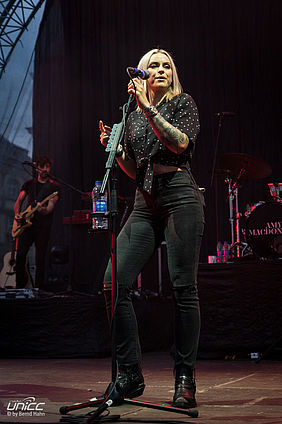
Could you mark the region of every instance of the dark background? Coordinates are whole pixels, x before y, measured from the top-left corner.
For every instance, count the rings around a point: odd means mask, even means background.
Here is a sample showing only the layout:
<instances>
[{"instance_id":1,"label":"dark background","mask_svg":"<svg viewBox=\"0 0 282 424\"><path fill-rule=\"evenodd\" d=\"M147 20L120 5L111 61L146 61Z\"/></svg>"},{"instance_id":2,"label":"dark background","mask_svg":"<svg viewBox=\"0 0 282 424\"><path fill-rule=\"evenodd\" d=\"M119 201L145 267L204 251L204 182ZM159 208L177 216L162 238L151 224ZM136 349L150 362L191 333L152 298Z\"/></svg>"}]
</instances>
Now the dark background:
<instances>
[{"instance_id":1,"label":"dark background","mask_svg":"<svg viewBox=\"0 0 282 424\"><path fill-rule=\"evenodd\" d=\"M146 3L135 0L47 0L46 7L36 46L33 113L34 117L34 156L48 153L54 160L53 173L83 191L90 191L96 179L102 179L107 156L99 142L98 120L102 119L109 125L120 122L121 114L119 107L126 102L128 77L125 71L126 66L136 66L141 56L153 47L161 47L171 52L175 60L184 91L192 95L198 105L201 123L201 130L193 160L193 172L200 187L206 188L206 228L202 248L201 261L206 263L208 254L216 254L216 206L218 210L218 239L231 241L228 218L227 187L222 179L216 179L214 186L210 188L211 175L218 125L217 111L233 111L237 115L223 120L219 141L217 157L230 152L246 153L263 159L272 166L272 175L264 179L249 180L239 191L239 210L244 214L247 203L271 200L267 183L281 180L281 67L281 2L272 0L240 0L235 2L227 0L155 0ZM69 245L71 252L71 274L75 285L96 289L101 283L109 246L108 236L104 234L88 235L86 227L62 226L62 217L72 215L74 209L90 209L91 204L82 200L77 192L63 188L61 199L56 209L52 244ZM133 196L135 183L119 172L119 195L127 197ZM216 185L219 196L216 200Z\"/></svg>"}]
</instances>

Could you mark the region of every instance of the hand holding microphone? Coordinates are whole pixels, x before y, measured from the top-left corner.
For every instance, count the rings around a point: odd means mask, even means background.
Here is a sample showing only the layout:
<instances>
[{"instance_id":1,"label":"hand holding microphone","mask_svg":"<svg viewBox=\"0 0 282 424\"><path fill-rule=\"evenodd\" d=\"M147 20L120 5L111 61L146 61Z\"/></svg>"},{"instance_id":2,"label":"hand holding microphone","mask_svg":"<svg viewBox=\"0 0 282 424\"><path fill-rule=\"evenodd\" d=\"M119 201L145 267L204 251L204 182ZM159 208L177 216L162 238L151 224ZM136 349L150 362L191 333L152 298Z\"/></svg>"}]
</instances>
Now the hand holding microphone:
<instances>
[{"instance_id":1,"label":"hand holding microphone","mask_svg":"<svg viewBox=\"0 0 282 424\"><path fill-rule=\"evenodd\" d=\"M138 77L144 80L149 78L149 75L150 77L149 71L137 68L132 67L128 67L127 70L127 71L131 78L132 77Z\"/></svg>"},{"instance_id":2,"label":"hand holding microphone","mask_svg":"<svg viewBox=\"0 0 282 424\"><path fill-rule=\"evenodd\" d=\"M141 80L148 79L149 77L149 72L141 69L135 68L127 68L127 70L131 70L133 71L129 71L132 76L137 76L137 79L136 77L130 80L128 84L128 92L131 96L132 93L136 98L138 105L141 109L149 105L145 90L145 85L143 81Z\"/></svg>"}]
</instances>

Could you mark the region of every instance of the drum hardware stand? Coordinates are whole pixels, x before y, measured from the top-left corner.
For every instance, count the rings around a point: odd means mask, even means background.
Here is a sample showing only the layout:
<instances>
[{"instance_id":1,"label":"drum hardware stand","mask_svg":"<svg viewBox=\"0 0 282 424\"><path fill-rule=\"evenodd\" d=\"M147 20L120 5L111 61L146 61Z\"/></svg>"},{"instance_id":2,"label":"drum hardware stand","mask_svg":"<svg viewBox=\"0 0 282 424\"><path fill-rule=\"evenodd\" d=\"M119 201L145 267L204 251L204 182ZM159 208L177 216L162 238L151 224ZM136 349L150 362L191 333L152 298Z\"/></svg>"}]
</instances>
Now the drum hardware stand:
<instances>
[{"instance_id":1,"label":"drum hardware stand","mask_svg":"<svg viewBox=\"0 0 282 424\"><path fill-rule=\"evenodd\" d=\"M218 150L219 143L222 125L223 119L225 117L232 117L236 115L234 112L219 112L214 114L215 116L219 118L218 121L217 131L214 151L212 169L211 174L210 189L212 189L214 183L215 177L214 179L216 168L215 170L217 160ZM216 239L218 243L219 237L219 224L218 203L218 185L216 180L215 182L214 188L215 196L215 213Z\"/></svg>"},{"instance_id":2,"label":"drum hardware stand","mask_svg":"<svg viewBox=\"0 0 282 424\"><path fill-rule=\"evenodd\" d=\"M198 409L191 410L142 401L137 401L125 398L116 390L116 384L118 373L118 366L116 356L116 322L115 318L118 296L117 273L117 192L116 162L115 160L118 147L122 141L124 133L126 120L131 102L134 98L134 94L130 94L128 101L123 107L123 118L121 122L113 126L106 150L109 154L105 167L106 171L100 191L102 195L105 193L107 183L108 184L110 196L110 211L112 239L111 251L112 263L112 294L111 317L112 355L112 379L107 388L104 395L80 404L77 403L70 406L62 406L59 412L65 416L59 421L64 422L82 423L89 424L104 421L122 421L119 415L109 417L102 415L110 406L119 406L125 403L142 407L183 414L196 418L198 415ZM96 410L83 416L66 416L69 411L98 406ZM98 216L102 217L109 216L107 212L95 212L91 215L93 218ZM111 171L112 175L111 182L109 178Z\"/></svg>"},{"instance_id":3,"label":"drum hardware stand","mask_svg":"<svg viewBox=\"0 0 282 424\"><path fill-rule=\"evenodd\" d=\"M243 256L247 247L251 247L248 241L245 243L240 242L240 230L239 223L240 215L238 205L238 190L241 185L250 178L256 179L259 178L265 178L271 174L272 170L269 164L262 159L258 158L242 153L225 153L220 159L221 174L225 173L226 182L229 184L229 192L227 200L229 199L230 217L231 230L232 244L231 248L236 248L236 257ZM234 208L233 204L235 200L235 219L233 212ZM235 232L234 221L236 225L236 240L234 234ZM244 246L240 256L239 249ZM232 185L232 178L234 182Z\"/></svg>"},{"instance_id":4,"label":"drum hardware stand","mask_svg":"<svg viewBox=\"0 0 282 424\"><path fill-rule=\"evenodd\" d=\"M235 249L237 258L240 257L240 247L242 247L242 244L240 240L240 222L239 222L241 214L239 211L239 201L238 197L239 193L239 180L246 172L245 168L241 168L239 174L234 183L231 177L227 177L225 181L228 185L228 194L227 199L229 202L229 220L231 228L231 243L230 250ZM234 200L235 202L235 219L234 216ZM243 247L245 249L247 245ZM233 227L235 223L235 228Z\"/></svg>"}]
</instances>

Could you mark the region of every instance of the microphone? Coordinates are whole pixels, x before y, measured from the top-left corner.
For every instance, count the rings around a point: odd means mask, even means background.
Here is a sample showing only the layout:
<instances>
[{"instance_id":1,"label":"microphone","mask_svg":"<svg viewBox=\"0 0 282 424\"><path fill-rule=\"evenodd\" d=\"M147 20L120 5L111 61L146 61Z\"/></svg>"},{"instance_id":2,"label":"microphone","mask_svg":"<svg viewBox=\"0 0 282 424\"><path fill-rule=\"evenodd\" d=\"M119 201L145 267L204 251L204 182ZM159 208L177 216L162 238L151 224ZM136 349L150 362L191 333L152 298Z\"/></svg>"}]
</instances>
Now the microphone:
<instances>
[{"instance_id":1,"label":"microphone","mask_svg":"<svg viewBox=\"0 0 282 424\"><path fill-rule=\"evenodd\" d=\"M127 70L131 75L133 77L139 77L144 80L148 79L150 75L148 71L141 69L132 67L128 67Z\"/></svg>"},{"instance_id":2,"label":"microphone","mask_svg":"<svg viewBox=\"0 0 282 424\"><path fill-rule=\"evenodd\" d=\"M234 112L220 112L213 114L216 116L221 116L232 117L236 115L236 113Z\"/></svg>"},{"instance_id":3,"label":"microphone","mask_svg":"<svg viewBox=\"0 0 282 424\"><path fill-rule=\"evenodd\" d=\"M28 166L36 167L36 162L33 162L25 161L21 163L24 165L30 165Z\"/></svg>"}]
</instances>

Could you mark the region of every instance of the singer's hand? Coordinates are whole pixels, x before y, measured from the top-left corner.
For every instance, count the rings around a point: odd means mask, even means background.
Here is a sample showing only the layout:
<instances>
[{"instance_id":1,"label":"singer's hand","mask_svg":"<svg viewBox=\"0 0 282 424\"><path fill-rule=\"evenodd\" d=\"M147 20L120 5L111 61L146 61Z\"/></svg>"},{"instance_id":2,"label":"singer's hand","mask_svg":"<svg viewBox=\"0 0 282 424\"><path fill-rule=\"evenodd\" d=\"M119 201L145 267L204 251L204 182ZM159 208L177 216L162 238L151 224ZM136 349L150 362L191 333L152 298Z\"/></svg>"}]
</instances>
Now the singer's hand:
<instances>
[{"instance_id":1,"label":"singer's hand","mask_svg":"<svg viewBox=\"0 0 282 424\"><path fill-rule=\"evenodd\" d=\"M105 147L107 146L108 142L112 129L112 128L106 125L104 127L103 121L100 120L99 122L100 136L100 140L101 144Z\"/></svg>"},{"instance_id":2,"label":"singer's hand","mask_svg":"<svg viewBox=\"0 0 282 424\"><path fill-rule=\"evenodd\" d=\"M144 87L143 82L140 78L135 78L129 82L128 87L128 93L130 94L134 94L139 107L143 109L147 106L149 106L149 104ZM134 86L135 83L135 88Z\"/></svg>"}]
</instances>

